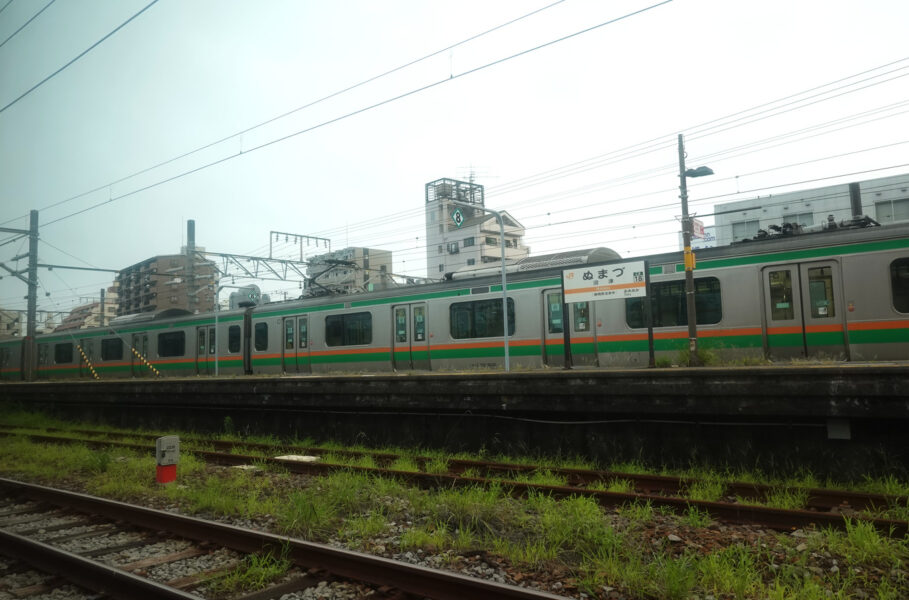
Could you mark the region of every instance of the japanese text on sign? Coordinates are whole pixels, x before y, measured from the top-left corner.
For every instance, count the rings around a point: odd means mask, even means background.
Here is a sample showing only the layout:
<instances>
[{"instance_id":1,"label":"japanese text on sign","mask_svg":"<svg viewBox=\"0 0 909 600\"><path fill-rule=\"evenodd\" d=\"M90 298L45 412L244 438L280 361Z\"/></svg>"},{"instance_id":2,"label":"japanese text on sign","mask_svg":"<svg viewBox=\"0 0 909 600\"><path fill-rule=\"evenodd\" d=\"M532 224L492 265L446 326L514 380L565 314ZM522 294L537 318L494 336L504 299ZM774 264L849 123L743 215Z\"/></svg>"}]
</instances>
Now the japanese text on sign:
<instances>
[{"instance_id":1,"label":"japanese text on sign","mask_svg":"<svg viewBox=\"0 0 909 600\"><path fill-rule=\"evenodd\" d=\"M566 302L580 302L610 299L620 299L646 296L645 265L643 261L602 265L563 271L563 284Z\"/></svg>"}]
</instances>

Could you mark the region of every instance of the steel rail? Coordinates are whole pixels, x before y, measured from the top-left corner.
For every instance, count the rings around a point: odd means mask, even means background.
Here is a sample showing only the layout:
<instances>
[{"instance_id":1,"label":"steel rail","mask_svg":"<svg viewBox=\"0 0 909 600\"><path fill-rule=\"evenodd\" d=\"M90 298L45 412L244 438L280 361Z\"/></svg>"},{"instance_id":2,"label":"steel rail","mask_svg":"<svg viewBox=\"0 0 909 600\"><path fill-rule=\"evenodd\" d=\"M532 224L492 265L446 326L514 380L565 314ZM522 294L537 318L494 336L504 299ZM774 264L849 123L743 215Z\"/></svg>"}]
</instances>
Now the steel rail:
<instances>
[{"instance_id":1,"label":"steel rail","mask_svg":"<svg viewBox=\"0 0 909 600\"><path fill-rule=\"evenodd\" d=\"M172 531L185 538L210 542L244 552L254 553L273 548L286 553L287 558L301 567L323 570L338 577L397 589L408 594L440 600L462 600L466 598L481 598L493 600L555 600L563 597L539 591L482 580L455 573L440 571L383 558L339 549L324 545L171 513L91 496L8 479L0 477L0 487L11 489L36 499L68 506L76 510L129 522L142 527Z\"/></svg>"},{"instance_id":2,"label":"steel rail","mask_svg":"<svg viewBox=\"0 0 909 600\"><path fill-rule=\"evenodd\" d=\"M641 474L612 471L545 467L550 473L566 477L569 485L588 485L595 482L622 479L634 482L636 488L648 493L677 493L699 482L698 478L649 474ZM808 493L806 504L811 509L829 510L843 507L844 503L854 510L886 508L894 504L904 505L909 503L909 496L889 496L884 494L820 488L797 488ZM292 445L272 445L268 444L182 438L195 443L206 444L227 450L242 447L273 451L277 448L315 453L330 453L348 456L369 456L382 461L392 461L403 456L396 453L341 450L312 447L296 447ZM456 475L468 469L479 468L494 471L527 473L540 470L541 466L463 459L448 460L449 469ZM766 497L775 489L772 485L744 482L730 482L725 484L727 493L747 497ZM93 430L68 430L49 428L45 430L90 435L114 435L124 437L144 437L151 440L155 439L155 435L131 436L127 434L114 434ZM425 457L414 457L417 462L431 460Z\"/></svg>"},{"instance_id":3,"label":"steel rail","mask_svg":"<svg viewBox=\"0 0 909 600\"><path fill-rule=\"evenodd\" d=\"M477 485L488 485L494 482L506 486L514 496L525 496L532 492L546 492L556 497L584 496L593 498L602 506L613 507L637 501L649 502L654 506L667 507L682 513L692 507L706 511L711 517L731 523L744 524L759 524L777 530L790 530L811 525L828 526L844 530L847 526L847 515L809 510L782 509L750 504L698 500L647 493L614 492L567 486L536 484L500 479L491 480L486 478L444 474L433 474L349 465L298 462L290 460L206 451L193 451L194 454L214 463L233 466L256 463L277 465L297 474L320 475L339 469L344 469L379 475L387 475L425 487L432 488ZM871 523L880 533L893 537L901 537L909 534L909 522L852 515L851 520ZM53 442L78 441L83 443L148 450L145 446L104 440L90 441L22 433L36 440ZM664 476L647 476L659 479Z\"/></svg>"},{"instance_id":4,"label":"steel rail","mask_svg":"<svg viewBox=\"0 0 909 600\"><path fill-rule=\"evenodd\" d=\"M198 600L199 597L116 568L105 565L52 546L0 529L0 553L29 564L37 570L61 576L75 585L115 598L126 600Z\"/></svg>"}]
</instances>

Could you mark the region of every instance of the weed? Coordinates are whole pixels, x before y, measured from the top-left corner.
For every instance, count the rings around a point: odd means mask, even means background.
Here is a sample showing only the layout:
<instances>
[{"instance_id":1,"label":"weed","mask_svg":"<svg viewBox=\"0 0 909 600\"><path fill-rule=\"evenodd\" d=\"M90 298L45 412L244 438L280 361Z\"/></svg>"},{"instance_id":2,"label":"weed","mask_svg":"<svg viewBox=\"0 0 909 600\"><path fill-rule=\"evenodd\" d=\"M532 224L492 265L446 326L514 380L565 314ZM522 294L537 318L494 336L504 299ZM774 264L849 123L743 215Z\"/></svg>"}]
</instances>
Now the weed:
<instances>
[{"instance_id":1,"label":"weed","mask_svg":"<svg viewBox=\"0 0 909 600\"><path fill-rule=\"evenodd\" d=\"M546 468L542 470L536 470L529 473L521 473L514 476L513 481L528 483L538 485L563 486L567 485L567 477L555 474Z\"/></svg>"},{"instance_id":2,"label":"weed","mask_svg":"<svg viewBox=\"0 0 909 600\"><path fill-rule=\"evenodd\" d=\"M425 463L424 467L425 473L436 474L445 474L449 472L449 461L442 457L433 457Z\"/></svg>"},{"instance_id":3,"label":"weed","mask_svg":"<svg viewBox=\"0 0 909 600\"><path fill-rule=\"evenodd\" d=\"M716 476L712 477L708 476L693 482L688 486L687 493L687 497L693 500L706 501L714 502L719 500L723 497L726 487L725 483Z\"/></svg>"},{"instance_id":4,"label":"weed","mask_svg":"<svg viewBox=\"0 0 909 600\"><path fill-rule=\"evenodd\" d=\"M639 524L643 525L652 521L654 517L654 510L651 502L649 500L643 503L637 502L627 503L618 508L619 515L629 520L634 524Z\"/></svg>"},{"instance_id":5,"label":"weed","mask_svg":"<svg viewBox=\"0 0 909 600\"><path fill-rule=\"evenodd\" d=\"M384 532L388 526L387 516L380 511L376 511L366 516L357 516L346 520L343 525L341 536L349 542L355 542L361 546L368 540Z\"/></svg>"},{"instance_id":6,"label":"weed","mask_svg":"<svg viewBox=\"0 0 909 600\"><path fill-rule=\"evenodd\" d=\"M394 470L408 472L420 472L420 469L417 463L412 457L406 456L402 456L393 461L393 462L389 467L390 470Z\"/></svg>"},{"instance_id":7,"label":"weed","mask_svg":"<svg viewBox=\"0 0 909 600\"><path fill-rule=\"evenodd\" d=\"M700 510L697 506L688 505L683 517L683 521L688 525L692 527L701 528L707 527L712 521L709 512Z\"/></svg>"},{"instance_id":8,"label":"weed","mask_svg":"<svg viewBox=\"0 0 909 600\"><path fill-rule=\"evenodd\" d=\"M770 491L762 503L768 507L793 510L800 510L804 509L808 499L809 494L807 489L801 488L778 488Z\"/></svg>"},{"instance_id":9,"label":"weed","mask_svg":"<svg viewBox=\"0 0 909 600\"><path fill-rule=\"evenodd\" d=\"M287 549L286 547L279 553L269 552L263 555L257 554L247 556L237 568L218 578L211 585L212 590L219 594L233 594L262 589L285 574L291 566L291 562L287 557Z\"/></svg>"},{"instance_id":10,"label":"weed","mask_svg":"<svg viewBox=\"0 0 909 600\"><path fill-rule=\"evenodd\" d=\"M657 597L669 600L680 600L688 598L696 580L696 574L692 567L693 559L686 554L676 558L661 556L651 563L649 570L650 578L649 587Z\"/></svg>"}]
</instances>

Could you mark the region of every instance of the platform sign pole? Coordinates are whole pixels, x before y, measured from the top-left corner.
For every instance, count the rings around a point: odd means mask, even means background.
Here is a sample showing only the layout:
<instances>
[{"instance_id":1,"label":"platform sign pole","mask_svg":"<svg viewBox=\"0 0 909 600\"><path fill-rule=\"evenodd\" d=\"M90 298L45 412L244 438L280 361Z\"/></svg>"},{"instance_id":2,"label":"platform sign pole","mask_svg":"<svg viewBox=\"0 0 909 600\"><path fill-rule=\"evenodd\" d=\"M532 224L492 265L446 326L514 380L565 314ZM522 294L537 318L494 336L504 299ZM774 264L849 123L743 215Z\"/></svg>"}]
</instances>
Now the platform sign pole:
<instances>
[{"instance_id":1,"label":"platform sign pole","mask_svg":"<svg viewBox=\"0 0 909 600\"><path fill-rule=\"evenodd\" d=\"M160 484L173 483L176 479L177 465L179 458L179 436L164 436L156 439L156 482Z\"/></svg>"},{"instance_id":2,"label":"platform sign pole","mask_svg":"<svg viewBox=\"0 0 909 600\"><path fill-rule=\"evenodd\" d=\"M648 334L648 338L649 368L655 368L655 352L654 345L653 322L651 295L651 287L649 268L649 261L644 260L645 287L645 296L643 300L644 316Z\"/></svg>"},{"instance_id":3,"label":"platform sign pole","mask_svg":"<svg viewBox=\"0 0 909 600\"><path fill-rule=\"evenodd\" d=\"M569 310L565 292L565 279L563 275L561 292L562 304L563 347L564 351L564 370L571 370L573 367L573 359L571 351L571 342Z\"/></svg>"}]
</instances>

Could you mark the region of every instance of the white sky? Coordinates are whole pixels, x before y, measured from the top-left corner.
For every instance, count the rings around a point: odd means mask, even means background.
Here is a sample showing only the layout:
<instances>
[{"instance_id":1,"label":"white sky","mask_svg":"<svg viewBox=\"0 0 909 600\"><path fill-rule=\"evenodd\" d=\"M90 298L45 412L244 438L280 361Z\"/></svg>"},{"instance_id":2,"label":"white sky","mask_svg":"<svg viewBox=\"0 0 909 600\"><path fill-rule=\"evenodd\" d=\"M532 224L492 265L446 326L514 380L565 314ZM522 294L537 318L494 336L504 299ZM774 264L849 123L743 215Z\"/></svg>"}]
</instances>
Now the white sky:
<instances>
[{"instance_id":1,"label":"white sky","mask_svg":"<svg viewBox=\"0 0 909 600\"><path fill-rule=\"evenodd\" d=\"M443 177L467 179L472 168L487 191L487 206L507 210L527 228L525 241L536 254L603 245L630 256L677 248L678 191L676 134L685 133L689 167L709 164L717 175L688 182L692 212L711 214L715 202L909 172L909 3L897 0L762 0L678 0L471 74L460 74L646 7L655 2L569 0L426 61L139 176L122 178L246 129L550 4L547 0L302 1L161 0L83 57L0 114L0 227L27 228L29 209L40 209L41 263L120 269L158 254L178 253L185 240L185 220L196 220L196 243L213 252L267 255L270 230L332 238L332 250L354 245L393 250L396 273L424 275L424 183ZM58 0L0 48L0 109L141 10L150 0ZM39 309L68 310L112 283L106 274L41 269ZM699 125L864 72L871 72L799 97L820 94L810 106L702 132ZM47 0L0 0L0 44L47 4ZM6 274L0 281L0 308L25 309L25 285ZM256 147L434 83L434 87L265 147ZM653 151L625 160L592 160L653 139ZM0 247L0 263L25 268L10 259L28 249L21 240ZM130 193L235 154L230 160L136 193ZM834 121L839 123L763 144L757 142ZM50 222L122 195L118 200L55 223ZM547 172L578 162L582 167L554 177ZM298 287L262 282L264 293ZM281 244L275 248L287 257L299 251Z\"/></svg>"}]
</instances>

